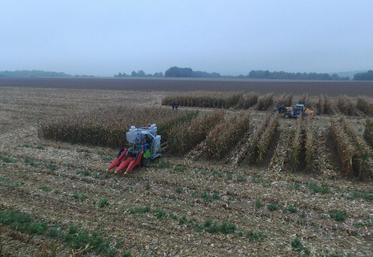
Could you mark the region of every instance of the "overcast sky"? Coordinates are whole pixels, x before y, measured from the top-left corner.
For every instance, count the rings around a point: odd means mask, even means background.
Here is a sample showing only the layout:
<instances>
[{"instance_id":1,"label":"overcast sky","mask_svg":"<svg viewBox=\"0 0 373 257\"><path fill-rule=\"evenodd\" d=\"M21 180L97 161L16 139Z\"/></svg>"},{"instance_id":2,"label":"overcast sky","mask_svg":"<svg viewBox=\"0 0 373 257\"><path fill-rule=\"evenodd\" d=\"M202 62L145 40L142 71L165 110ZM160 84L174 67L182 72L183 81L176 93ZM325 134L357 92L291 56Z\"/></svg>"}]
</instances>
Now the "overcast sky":
<instances>
[{"instance_id":1,"label":"overcast sky","mask_svg":"<svg viewBox=\"0 0 373 257\"><path fill-rule=\"evenodd\" d=\"M254 69L330 72L373 69L373 0L123 0L0 0L0 70L35 69L61 71L74 74L112 75L116 73L142 69L148 72L164 71L171 66L187 66L196 70L215 71L224 74L245 74Z\"/></svg>"}]
</instances>

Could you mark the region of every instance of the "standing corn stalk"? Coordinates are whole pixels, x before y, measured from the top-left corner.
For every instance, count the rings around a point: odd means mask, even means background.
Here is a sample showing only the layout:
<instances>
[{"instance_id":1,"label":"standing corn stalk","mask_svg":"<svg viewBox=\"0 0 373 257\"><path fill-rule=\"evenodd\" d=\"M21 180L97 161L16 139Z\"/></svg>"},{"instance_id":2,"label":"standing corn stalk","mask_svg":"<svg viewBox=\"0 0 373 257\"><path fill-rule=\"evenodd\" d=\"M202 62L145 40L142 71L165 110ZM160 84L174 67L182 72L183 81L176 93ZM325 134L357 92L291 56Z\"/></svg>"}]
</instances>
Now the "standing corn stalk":
<instances>
[{"instance_id":1,"label":"standing corn stalk","mask_svg":"<svg viewBox=\"0 0 373 257\"><path fill-rule=\"evenodd\" d=\"M305 132L305 143L304 147L305 151L305 170L308 172L313 172L318 171L319 167L318 168L318 163L316 162L317 156L317 151L318 145L317 147L316 132L312 120L309 116L306 120L305 125L304 134Z\"/></svg>"},{"instance_id":2,"label":"standing corn stalk","mask_svg":"<svg viewBox=\"0 0 373 257\"><path fill-rule=\"evenodd\" d=\"M291 148L289 152L289 164L290 168L294 171L296 171L300 169L301 159L301 155L303 148L303 132L302 134L303 126L303 120L304 119L300 118L296 120L296 127L292 134L293 134L291 144Z\"/></svg>"},{"instance_id":3,"label":"standing corn stalk","mask_svg":"<svg viewBox=\"0 0 373 257\"><path fill-rule=\"evenodd\" d=\"M343 174L357 177L361 178L372 177L373 171L372 151L369 147L364 141L354 130L351 126L344 118L332 122L331 130L333 139L336 144L339 157L342 167Z\"/></svg>"},{"instance_id":4,"label":"standing corn stalk","mask_svg":"<svg viewBox=\"0 0 373 257\"><path fill-rule=\"evenodd\" d=\"M366 121L366 125L364 133L364 138L369 146L373 149L373 120L371 120L367 119Z\"/></svg>"},{"instance_id":5,"label":"standing corn stalk","mask_svg":"<svg viewBox=\"0 0 373 257\"><path fill-rule=\"evenodd\" d=\"M205 142L206 144L205 153L209 159L210 158L220 160L224 159L227 155L237 144L249 128L249 113L243 113L240 115L236 115L230 118L226 118L223 122L220 123L211 130L208 135Z\"/></svg>"}]
</instances>

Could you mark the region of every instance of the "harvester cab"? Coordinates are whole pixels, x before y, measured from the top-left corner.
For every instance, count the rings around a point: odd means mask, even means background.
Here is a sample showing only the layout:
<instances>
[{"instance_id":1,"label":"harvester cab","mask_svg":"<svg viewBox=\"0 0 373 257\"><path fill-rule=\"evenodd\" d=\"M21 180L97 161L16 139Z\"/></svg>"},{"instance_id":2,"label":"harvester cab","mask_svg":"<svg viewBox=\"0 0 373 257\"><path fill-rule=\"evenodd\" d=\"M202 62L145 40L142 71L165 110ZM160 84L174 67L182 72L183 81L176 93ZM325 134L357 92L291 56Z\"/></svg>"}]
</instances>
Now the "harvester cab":
<instances>
[{"instance_id":1,"label":"harvester cab","mask_svg":"<svg viewBox=\"0 0 373 257\"><path fill-rule=\"evenodd\" d=\"M297 104L291 107L286 107L286 111L284 111L284 117L287 118L297 118L301 117L304 113L305 112L305 108L304 104Z\"/></svg>"},{"instance_id":2,"label":"harvester cab","mask_svg":"<svg viewBox=\"0 0 373 257\"><path fill-rule=\"evenodd\" d=\"M115 159L111 163L108 169L110 171L115 169L115 174L125 170L125 174L133 171L136 167L141 166L144 162L148 162L157 158L160 157L161 147L161 136L157 134L157 127L155 123L146 127L138 128L132 125L129 130L125 134L125 138L127 142L128 148L122 148Z\"/></svg>"}]
</instances>

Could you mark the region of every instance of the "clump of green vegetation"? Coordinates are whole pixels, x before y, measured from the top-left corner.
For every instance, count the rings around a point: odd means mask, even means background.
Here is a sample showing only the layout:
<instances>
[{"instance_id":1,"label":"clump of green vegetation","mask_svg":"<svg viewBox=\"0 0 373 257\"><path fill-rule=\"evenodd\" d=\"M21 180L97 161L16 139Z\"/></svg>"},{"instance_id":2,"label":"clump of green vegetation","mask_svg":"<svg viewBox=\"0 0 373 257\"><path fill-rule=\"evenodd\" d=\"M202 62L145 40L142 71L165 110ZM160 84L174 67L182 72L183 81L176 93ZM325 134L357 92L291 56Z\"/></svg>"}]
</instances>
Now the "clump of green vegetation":
<instances>
[{"instance_id":1,"label":"clump of green vegetation","mask_svg":"<svg viewBox=\"0 0 373 257\"><path fill-rule=\"evenodd\" d=\"M76 172L78 173L76 174L83 176L89 176L92 174L87 170L80 170Z\"/></svg>"},{"instance_id":2,"label":"clump of green vegetation","mask_svg":"<svg viewBox=\"0 0 373 257\"><path fill-rule=\"evenodd\" d=\"M348 197L350 197L352 199L363 199L367 201L373 201L373 193L366 192L362 191L353 191L349 193Z\"/></svg>"},{"instance_id":3,"label":"clump of green vegetation","mask_svg":"<svg viewBox=\"0 0 373 257\"><path fill-rule=\"evenodd\" d=\"M296 213L298 211L296 207L293 205L291 204L286 207L286 211L288 211L290 213Z\"/></svg>"},{"instance_id":4,"label":"clump of green vegetation","mask_svg":"<svg viewBox=\"0 0 373 257\"><path fill-rule=\"evenodd\" d=\"M360 221L353 224L354 226L358 228L363 227L372 228L373 226L373 219L369 219L365 221Z\"/></svg>"},{"instance_id":5,"label":"clump of green vegetation","mask_svg":"<svg viewBox=\"0 0 373 257\"><path fill-rule=\"evenodd\" d=\"M347 213L345 211L341 210L333 210L329 211L329 214L330 218L331 218L338 222L342 222L346 220L347 218Z\"/></svg>"},{"instance_id":6,"label":"clump of green vegetation","mask_svg":"<svg viewBox=\"0 0 373 257\"><path fill-rule=\"evenodd\" d=\"M16 181L11 179L7 177L0 176L0 185L1 185L12 188L18 187L22 185L24 183Z\"/></svg>"},{"instance_id":7,"label":"clump of green vegetation","mask_svg":"<svg viewBox=\"0 0 373 257\"><path fill-rule=\"evenodd\" d=\"M40 165L40 161L29 157L25 157L24 159L24 163L27 165L31 166L32 167L39 167Z\"/></svg>"},{"instance_id":8,"label":"clump of green vegetation","mask_svg":"<svg viewBox=\"0 0 373 257\"><path fill-rule=\"evenodd\" d=\"M63 239L64 235L63 230L60 226L56 225L52 225L51 227L50 225L48 232L47 231L47 236L53 239Z\"/></svg>"},{"instance_id":9,"label":"clump of green vegetation","mask_svg":"<svg viewBox=\"0 0 373 257\"><path fill-rule=\"evenodd\" d=\"M258 209L262 208L263 206L263 205L260 199L258 197L255 202L255 208Z\"/></svg>"},{"instance_id":10,"label":"clump of green vegetation","mask_svg":"<svg viewBox=\"0 0 373 257\"><path fill-rule=\"evenodd\" d=\"M48 164L46 165L49 171L56 171L58 168L59 167L55 164L51 162L48 162L50 163L46 163Z\"/></svg>"},{"instance_id":11,"label":"clump of green vegetation","mask_svg":"<svg viewBox=\"0 0 373 257\"><path fill-rule=\"evenodd\" d=\"M41 186L39 189L45 192L51 192L52 190L50 187L46 186Z\"/></svg>"},{"instance_id":12,"label":"clump of green vegetation","mask_svg":"<svg viewBox=\"0 0 373 257\"><path fill-rule=\"evenodd\" d=\"M236 177L237 182L242 183L247 182L247 178L245 176L239 175Z\"/></svg>"},{"instance_id":13,"label":"clump of green vegetation","mask_svg":"<svg viewBox=\"0 0 373 257\"><path fill-rule=\"evenodd\" d=\"M74 192L72 196L75 200L81 201L85 201L83 200L87 199L87 197L84 193L80 192Z\"/></svg>"},{"instance_id":14,"label":"clump of green vegetation","mask_svg":"<svg viewBox=\"0 0 373 257\"><path fill-rule=\"evenodd\" d=\"M302 186L302 184L298 182L295 182L289 185L290 189L296 190L300 190Z\"/></svg>"},{"instance_id":15,"label":"clump of green vegetation","mask_svg":"<svg viewBox=\"0 0 373 257\"><path fill-rule=\"evenodd\" d=\"M129 251L125 251L124 253L123 251L122 257L131 257L131 253Z\"/></svg>"},{"instance_id":16,"label":"clump of green vegetation","mask_svg":"<svg viewBox=\"0 0 373 257\"><path fill-rule=\"evenodd\" d=\"M208 202L212 202L218 200L220 200L220 196L219 193L214 191L215 192L209 193L211 192L203 192L201 196L201 197L206 203Z\"/></svg>"},{"instance_id":17,"label":"clump of green vegetation","mask_svg":"<svg viewBox=\"0 0 373 257\"><path fill-rule=\"evenodd\" d=\"M234 234L238 236L244 236L248 237L250 241L256 241L263 240L265 237L263 233L254 231L250 232L246 232L238 229L236 225L226 221L221 222L210 219L205 220L204 222L200 222L193 218L187 218L184 214L183 216L179 216L174 213L169 213L162 209L158 208L152 211L149 207L135 207L128 210L129 214L137 214L152 213L156 218L161 220L166 219L171 219L177 221L179 225L185 225L197 231L201 232L203 231L214 234Z\"/></svg>"},{"instance_id":18,"label":"clump of green vegetation","mask_svg":"<svg viewBox=\"0 0 373 257\"><path fill-rule=\"evenodd\" d=\"M180 173L181 173L185 172L186 168L186 166L181 164L176 164L174 167L174 171Z\"/></svg>"},{"instance_id":19,"label":"clump of green vegetation","mask_svg":"<svg viewBox=\"0 0 373 257\"><path fill-rule=\"evenodd\" d=\"M307 184L308 189L313 193L317 193L324 194L330 193L330 189L327 184L322 184L320 185L315 182L312 181Z\"/></svg>"},{"instance_id":20,"label":"clump of green vegetation","mask_svg":"<svg viewBox=\"0 0 373 257\"><path fill-rule=\"evenodd\" d=\"M259 183L264 183L264 179L259 175L253 175L251 178L251 182L254 183L261 184Z\"/></svg>"},{"instance_id":21,"label":"clump of green vegetation","mask_svg":"<svg viewBox=\"0 0 373 257\"><path fill-rule=\"evenodd\" d=\"M116 249L111 246L109 242L104 239L100 234L96 232L90 233L88 231L80 229L77 226L71 225L68 230L64 237L64 241L72 248L77 249L81 249L89 245L89 249L105 256L114 257L116 253Z\"/></svg>"},{"instance_id":22,"label":"clump of green vegetation","mask_svg":"<svg viewBox=\"0 0 373 257\"><path fill-rule=\"evenodd\" d=\"M167 160L161 158L154 162L155 167L159 169L168 169L172 167L172 164Z\"/></svg>"},{"instance_id":23,"label":"clump of green vegetation","mask_svg":"<svg viewBox=\"0 0 373 257\"><path fill-rule=\"evenodd\" d=\"M103 208L109 206L109 202L107 198L104 197L100 199L97 205L99 208Z\"/></svg>"},{"instance_id":24,"label":"clump of green vegetation","mask_svg":"<svg viewBox=\"0 0 373 257\"><path fill-rule=\"evenodd\" d=\"M16 163L16 159L8 156L2 155L0 155L0 161L6 163Z\"/></svg>"},{"instance_id":25,"label":"clump of green vegetation","mask_svg":"<svg viewBox=\"0 0 373 257\"><path fill-rule=\"evenodd\" d=\"M128 209L128 212L131 214L144 214L150 212L150 207L145 206L143 207L135 207Z\"/></svg>"},{"instance_id":26,"label":"clump of green vegetation","mask_svg":"<svg viewBox=\"0 0 373 257\"><path fill-rule=\"evenodd\" d=\"M205 221L203 225L203 228L206 232L213 233L232 234L235 233L236 229L236 225L233 224L228 222L219 223L215 221L209 219Z\"/></svg>"},{"instance_id":27,"label":"clump of green vegetation","mask_svg":"<svg viewBox=\"0 0 373 257\"><path fill-rule=\"evenodd\" d=\"M162 209L158 208L154 211L154 216L158 219L163 219L167 217L167 213Z\"/></svg>"},{"instance_id":28,"label":"clump of green vegetation","mask_svg":"<svg viewBox=\"0 0 373 257\"><path fill-rule=\"evenodd\" d=\"M278 210L279 208L279 207L278 203L272 202L274 203L270 203L267 205L267 209L272 212Z\"/></svg>"},{"instance_id":29,"label":"clump of green vegetation","mask_svg":"<svg viewBox=\"0 0 373 257\"><path fill-rule=\"evenodd\" d=\"M262 241L266 238L266 236L263 232L259 231L250 231L246 233L246 237L250 240L249 241L253 242Z\"/></svg>"},{"instance_id":30,"label":"clump of green vegetation","mask_svg":"<svg viewBox=\"0 0 373 257\"><path fill-rule=\"evenodd\" d=\"M11 210L2 210L4 211L0 211L0 224L8 225L12 227L14 229L21 232L31 234L36 234L40 235L47 231L47 224L44 222L40 222L32 220L34 219L29 214Z\"/></svg>"},{"instance_id":31,"label":"clump of green vegetation","mask_svg":"<svg viewBox=\"0 0 373 257\"><path fill-rule=\"evenodd\" d=\"M291 243L292 250L296 252L301 256L309 256L310 254L310 250L304 246L300 239L298 238L296 238L292 240Z\"/></svg>"}]
</instances>

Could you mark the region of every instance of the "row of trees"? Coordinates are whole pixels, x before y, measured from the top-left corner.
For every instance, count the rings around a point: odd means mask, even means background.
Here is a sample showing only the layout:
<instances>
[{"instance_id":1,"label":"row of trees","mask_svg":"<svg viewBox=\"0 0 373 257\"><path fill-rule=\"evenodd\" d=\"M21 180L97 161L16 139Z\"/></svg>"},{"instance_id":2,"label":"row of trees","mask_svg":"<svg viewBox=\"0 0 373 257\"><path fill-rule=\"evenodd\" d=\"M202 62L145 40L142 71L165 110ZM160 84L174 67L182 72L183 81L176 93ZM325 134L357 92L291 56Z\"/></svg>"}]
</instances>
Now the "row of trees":
<instances>
[{"instance_id":1,"label":"row of trees","mask_svg":"<svg viewBox=\"0 0 373 257\"><path fill-rule=\"evenodd\" d=\"M247 78L256 79L278 79L299 80L347 80L350 78L346 77L341 77L337 74L319 73L299 73L301 72L294 73L286 72L282 71L276 72L258 70L256 71L252 71L246 76Z\"/></svg>"},{"instance_id":2,"label":"row of trees","mask_svg":"<svg viewBox=\"0 0 373 257\"><path fill-rule=\"evenodd\" d=\"M165 77L181 77L200 78L215 78L220 77L222 76L218 73L214 73L216 72L211 73L200 71L194 71L190 68L180 68L175 66L170 68L165 72Z\"/></svg>"},{"instance_id":3,"label":"row of trees","mask_svg":"<svg viewBox=\"0 0 373 257\"><path fill-rule=\"evenodd\" d=\"M128 74L124 72L123 73L119 72L118 74L114 75L114 77L164 77L163 73L161 72L157 72L153 74L148 74L143 71L144 70L141 70L137 71L133 71L129 74Z\"/></svg>"},{"instance_id":4,"label":"row of trees","mask_svg":"<svg viewBox=\"0 0 373 257\"><path fill-rule=\"evenodd\" d=\"M152 74L146 74L143 70L138 71L134 71L130 74L123 73L119 73L114 77L160 77L183 78L230 78L253 79L269 79L302 80L350 80L350 77L343 77L337 74L321 73L317 73L313 72L309 73L302 73L298 72L296 73L280 71L276 71L272 72L267 70L252 70L249 74L245 75L233 76L223 76L218 73L214 72L210 73L202 71L195 71L190 68L183 68L174 66L168 69L165 73L159 72ZM370 71L356 74L353 79L356 80L373 80L373 70Z\"/></svg>"},{"instance_id":5,"label":"row of trees","mask_svg":"<svg viewBox=\"0 0 373 257\"><path fill-rule=\"evenodd\" d=\"M62 78L71 77L73 76L62 72L45 71L39 70L17 70L15 71L0 71L0 77L7 78Z\"/></svg>"},{"instance_id":6,"label":"row of trees","mask_svg":"<svg viewBox=\"0 0 373 257\"><path fill-rule=\"evenodd\" d=\"M373 80L373 70L369 70L369 71L362 73L358 73L354 75L354 80Z\"/></svg>"}]
</instances>

